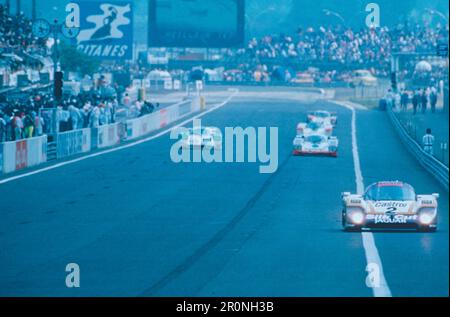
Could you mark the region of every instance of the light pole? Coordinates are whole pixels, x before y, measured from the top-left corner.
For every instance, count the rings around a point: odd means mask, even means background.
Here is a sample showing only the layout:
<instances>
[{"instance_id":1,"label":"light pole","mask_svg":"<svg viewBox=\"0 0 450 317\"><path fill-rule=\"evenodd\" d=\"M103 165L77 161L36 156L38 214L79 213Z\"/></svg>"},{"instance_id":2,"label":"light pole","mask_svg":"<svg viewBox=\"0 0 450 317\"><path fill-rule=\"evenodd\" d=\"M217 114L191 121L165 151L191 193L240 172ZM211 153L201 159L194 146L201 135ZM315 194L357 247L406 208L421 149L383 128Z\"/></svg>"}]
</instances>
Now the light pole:
<instances>
[{"instance_id":1,"label":"light pole","mask_svg":"<svg viewBox=\"0 0 450 317\"><path fill-rule=\"evenodd\" d=\"M59 34L61 34L65 37L69 39L75 38L79 33L79 28L73 28L69 27L64 23L59 23L57 19L53 20L53 25L44 19L38 19L34 21L32 27L33 35L37 37L42 39L49 38L49 36L53 38L52 55L53 62L54 84L54 92L55 102L59 100L61 96L62 82L62 76L60 70L60 65L59 61L60 57L59 47Z\"/></svg>"},{"instance_id":2,"label":"light pole","mask_svg":"<svg viewBox=\"0 0 450 317\"><path fill-rule=\"evenodd\" d=\"M322 12L327 16L334 16L340 20L344 26L346 26L346 22L344 18L338 13L337 12L326 9L323 9Z\"/></svg>"}]
</instances>

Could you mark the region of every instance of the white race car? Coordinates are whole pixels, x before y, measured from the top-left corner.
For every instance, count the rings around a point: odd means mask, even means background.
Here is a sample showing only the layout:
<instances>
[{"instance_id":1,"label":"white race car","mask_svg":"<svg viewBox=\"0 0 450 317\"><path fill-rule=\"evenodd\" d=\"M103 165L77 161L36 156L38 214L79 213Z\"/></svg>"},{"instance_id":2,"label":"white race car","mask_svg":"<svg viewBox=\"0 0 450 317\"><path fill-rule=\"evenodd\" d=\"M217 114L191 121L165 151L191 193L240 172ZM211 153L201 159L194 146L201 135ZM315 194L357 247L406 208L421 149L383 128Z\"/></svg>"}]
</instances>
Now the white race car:
<instances>
[{"instance_id":1,"label":"white race car","mask_svg":"<svg viewBox=\"0 0 450 317\"><path fill-rule=\"evenodd\" d=\"M358 195L347 192L342 193L343 206L342 217L342 224L345 231L358 231L362 229L380 228L415 229L421 231L435 231L437 228L437 219L438 205L437 200L440 194L422 195L416 195L414 189L411 185L397 181L389 181L375 183L369 186L363 195Z\"/></svg>"},{"instance_id":2,"label":"white race car","mask_svg":"<svg viewBox=\"0 0 450 317\"><path fill-rule=\"evenodd\" d=\"M308 122L316 121L321 122L328 122L332 125L335 126L337 123L337 115L338 114L323 110L320 110L316 111L308 112L307 117Z\"/></svg>"},{"instance_id":3,"label":"white race car","mask_svg":"<svg viewBox=\"0 0 450 317\"><path fill-rule=\"evenodd\" d=\"M337 157L338 143L337 137L331 136L328 137L324 135L318 134L314 134L307 136L296 136L293 142L293 148L294 146L293 155L321 155L328 156Z\"/></svg>"},{"instance_id":4,"label":"white race car","mask_svg":"<svg viewBox=\"0 0 450 317\"><path fill-rule=\"evenodd\" d=\"M188 129L188 132L183 135L183 145L182 143L183 148L213 148L217 150L222 150L222 136L221 131L216 128L206 127L201 128L193 129L192 128Z\"/></svg>"},{"instance_id":5,"label":"white race car","mask_svg":"<svg viewBox=\"0 0 450 317\"><path fill-rule=\"evenodd\" d=\"M327 121L320 122L318 121L310 121L312 122L306 123L302 122L297 125L297 135L302 136L307 136L313 134L318 134L322 135L331 136L333 131L333 127L331 123Z\"/></svg>"}]
</instances>

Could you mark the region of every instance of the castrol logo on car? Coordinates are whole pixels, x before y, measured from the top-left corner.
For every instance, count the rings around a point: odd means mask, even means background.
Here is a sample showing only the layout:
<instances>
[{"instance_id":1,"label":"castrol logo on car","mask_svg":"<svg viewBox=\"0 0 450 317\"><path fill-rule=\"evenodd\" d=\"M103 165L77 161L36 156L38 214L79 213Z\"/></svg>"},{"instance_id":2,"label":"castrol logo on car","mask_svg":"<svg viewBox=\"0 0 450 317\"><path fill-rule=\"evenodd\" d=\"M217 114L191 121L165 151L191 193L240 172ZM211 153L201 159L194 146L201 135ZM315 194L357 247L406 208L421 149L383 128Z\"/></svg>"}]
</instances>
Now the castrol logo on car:
<instances>
[{"instance_id":1,"label":"castrol logo on car","mask_svg":"<svg viewBox=\"0 0 450 317\"><path fill-rule=\"evenodd\" d=\"M409 202L389 201L384 201L382 202L376 202L372 204L373 208L375 212L384 212L382 213L389 212L400 212L402 213L411 211L410 210L411 205L412 206L413 202Z\"/></svg>"}]
</instances>

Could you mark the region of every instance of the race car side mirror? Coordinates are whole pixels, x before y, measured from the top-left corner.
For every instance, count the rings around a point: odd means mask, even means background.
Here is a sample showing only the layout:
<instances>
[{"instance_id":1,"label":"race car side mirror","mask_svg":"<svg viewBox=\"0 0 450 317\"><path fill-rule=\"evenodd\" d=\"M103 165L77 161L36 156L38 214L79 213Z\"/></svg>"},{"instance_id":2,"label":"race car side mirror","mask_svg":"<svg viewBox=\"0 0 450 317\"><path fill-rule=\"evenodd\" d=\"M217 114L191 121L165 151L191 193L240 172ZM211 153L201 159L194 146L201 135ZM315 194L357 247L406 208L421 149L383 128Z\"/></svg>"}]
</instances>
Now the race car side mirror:
<instances>
[{"instance_id":1,"label":"race car side mirror","mask_svg":"<svg viewBox=\"0 0 450 317\"><path fill-rule=\"evenodd\" d=\"M435 199L439 199L440 195L439 193L433 193L432 195Z\"/></svg>"},{"instance_id":2,"label":"race car side mirror","mask_svg":"<svg viewBox=\"0 0 450 317\"><path fill-rule=\"evenodd\" d=\"M351 193L349 192L342 192L341 195L343 198L351 195Z\"/></svg>"}]
</instances>

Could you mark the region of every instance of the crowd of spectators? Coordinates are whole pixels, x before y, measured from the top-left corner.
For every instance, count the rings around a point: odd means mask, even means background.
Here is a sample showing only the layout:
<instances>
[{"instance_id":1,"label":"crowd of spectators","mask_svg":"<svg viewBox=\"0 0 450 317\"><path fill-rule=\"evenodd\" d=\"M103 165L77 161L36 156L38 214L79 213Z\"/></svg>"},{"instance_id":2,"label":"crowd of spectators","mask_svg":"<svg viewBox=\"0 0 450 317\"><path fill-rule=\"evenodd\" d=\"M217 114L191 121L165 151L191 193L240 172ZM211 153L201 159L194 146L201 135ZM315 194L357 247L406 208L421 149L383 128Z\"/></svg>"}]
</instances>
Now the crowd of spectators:
<instances>
[{"instance_id":1,"label":"crowd of spectators","mask_svg":"<svg viewBox=\"0 0 450 317\"><path fill-rule=\"evenodd\" d=\"M3 50L7 49L16 50L19 52L27 52L45 49L45 40L40 40L33 36L32 31L32 21L23 14L22 12L14 15L9 13L6 6L0 4L0 49Z\"/></svg>"},{"instance_id":2,"label":"crowd of spectators","mask_svg":"<svg viewBox=\"0 0 450 317\"><path fill-rule=\"evenodd\" d=\"M53 97L48 93L38 93L30 96L28 100L16 101L1 105L0 110L0 142L17 140L37 136L48 133L54 128L51 125L53 114L40 111L40 110L53 108L55 104ZM115 110L118 104L116 99L103 98L99 95L95 94L81 94L77 96L67 96L57 103L56 112L56 119L59 125L58 128L59 132L63 132L75 129L91 127L95 128L105 124L114 123Z\"/></svg>"},{"instance_id":3,"label":"crowd of spectators","mask_svg":"<svg viewBox=\"0 0 450 317\"><path fill-rule=\"evenodd\" d=\"M154 104L149 101L141 101L129 94L126 89L122 96L118 96L113 88L107 87L114 90L114 94L104 94L104 86L98 83L88 91L83 91L78 94L65 94L62 99L56 102L51 92L43 93L30 93L25 100L21 99L0 103L0 142L13 141L42 135L49 134L56 128L58 132L63 132L86 128L97 128L101 126L152 113L160 107L159 103ZM55 119L57 123L57 127L52 126ZM55 109L55 117L51 109Z\"/></svg>"},{"instance_id":4,"label":"crowd of spectators","mask_svg":"<svg viewBox=\"0 0 450 317\"><path fill-rule=\"evenodd\" d=\"M437 107L439 95L438 89L434 86L427 86L427 87L410 90L403 88L395 92L391 89L389 89L383 98L383 101L385 101L387 106L398 111L412 111L412 114L415 115L419 113L423 114L428 112L435 113Z\"/></svg>"},{"instance_id":5,"label":"crowd of spectators","mask_svg":"<svg viewBox=\"0 0 450 317\"><path fill-rule=\"evenodd\" d=\"M391 29L387 27L354 29L338 27L299 28L295 34L268 35L258 39L253 37L244 48L227 49L221 59L222 66L220 71L212 70L204 71L204 79L231 82L260 82L329 83L339 81L348 82L352 75L352 71L359 68L368 70L377 77L388 77L390 72L390 60L393 52L420 53L435 53L438 43L448 43L448 25L431 27L422 25L408 25L404 24ZM80 94L68 94L56 104L52 97L52 93L31 93L26 100L9 101L0 105L0 142L42 135L49 132L51 119L40 115L39 109L56 107L60 132L87 127L93 127L116 122L119 109L126 109L127 116L140 116L154 111L159 105L138 101L136 97L132 98L126 91L125 84L120 84L120 78L146 78L152 70L151 66L140 61L136 63L129 62L110 64L104 64L98 69L98 73L113 73L116 81L114 89L117 94L105 96L102 92L103 77L91 89ZM23 14L10 14L4 5L0 5L0 57L6 53L23 54L48 54L45 40L35 38L32 33L32 22ZM418 107L423 107L425 100L433 107L434 94L431 89L423 89L406 98L414 103L418 100ZM159 75L163 81L163 75L179 79L184 82L191 81L198 70L185 71L177 69L169 72L161 70ZM434 66L423 82L430 82L431 86L436 86L438 79L448 75L447 70ZM400 80L414 75L414 61L410 61L398 76ZM406 97L405 91L395 96L404 101ZM7 59L9 63L21 63L16 59ZM5 62L7 58L2 57L1 62Z\"/></svg>"},{"instance_id":6,"label":"crowd of spectators","mask_svg":"<svg viewBox=\"0 0 450 317\"><path fill-rule=\"evenodd\" d=\"M296 35L282 35L265 36L259 39L255 38L251 39L246 48L226 51L227 60L238 62L236 67L242 74L228 78L234 82L248 77L256 79L270 77L274 70L280 67L288 65L294 67L301 64L322 65L340 72L345 72L349 69L361 68L370 69L375 76L384 77L389 76L390 61L392 54L397 52L410 53L435 53L438 43L448 43L448 25L431 27L420 25L400 25L392 29L387 27L371 28L363 28L358 31L349 28L329 27L298 29ZM330 73L324 73L322 77L329 77ZM263 76L259 76L263 68Z\"/></svg>"}]
</instances>

